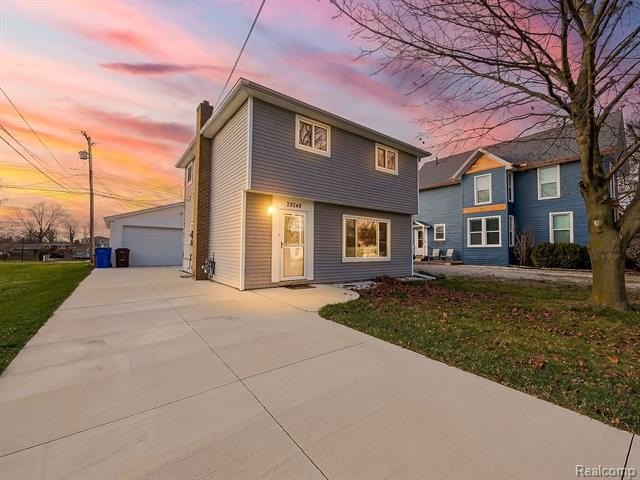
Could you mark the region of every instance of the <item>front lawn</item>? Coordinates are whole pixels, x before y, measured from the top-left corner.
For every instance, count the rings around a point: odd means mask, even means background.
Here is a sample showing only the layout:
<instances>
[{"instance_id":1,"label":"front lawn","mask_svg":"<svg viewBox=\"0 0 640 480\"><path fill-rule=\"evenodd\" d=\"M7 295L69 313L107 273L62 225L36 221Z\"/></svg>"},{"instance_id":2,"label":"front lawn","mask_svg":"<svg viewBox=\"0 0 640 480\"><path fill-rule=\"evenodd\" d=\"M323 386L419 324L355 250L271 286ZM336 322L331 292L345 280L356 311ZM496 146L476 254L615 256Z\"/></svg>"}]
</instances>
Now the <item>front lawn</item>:
<instances>
[{"instance_id":1,"label":"front lawn","mask_svg":"<svg viewBox=\"0 0 640 480\"><path fill-rule=\"evenodd\" d=\"M361 298L347 303L325 306L319 313L324 317L430 357L576 411L612 425L640 434L640 312L622 313L595 308L589 304L589 290L583 286L537 282L523 282L462 278L453 278L429 282L405 283L389 280L361 293ZM639 301L638 295L632 295L632 300Z\"/></svg>"},{"instance_id":2,"label":"front lawn","mask_svg":"<svg viewBox=\"0 0 640 480\"><path fill-rule=\"evenodd\" d=\"M1 374L21 349L79 284L91 271L92 267L87 263L73 263L69 262L53 263L11 263L0 263L0 372Z\"/></svg>"}]
</instances>

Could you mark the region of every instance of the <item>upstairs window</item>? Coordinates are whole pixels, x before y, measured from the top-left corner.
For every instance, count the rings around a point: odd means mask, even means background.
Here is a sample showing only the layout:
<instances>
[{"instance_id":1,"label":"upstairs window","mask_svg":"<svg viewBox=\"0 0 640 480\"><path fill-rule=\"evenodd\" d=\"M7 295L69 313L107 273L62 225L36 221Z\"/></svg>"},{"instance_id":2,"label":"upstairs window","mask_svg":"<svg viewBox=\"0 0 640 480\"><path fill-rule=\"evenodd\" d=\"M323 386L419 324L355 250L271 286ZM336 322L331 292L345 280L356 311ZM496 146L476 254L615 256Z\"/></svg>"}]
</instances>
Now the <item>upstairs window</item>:
<instances>
[{"instance_id":1,"label":"upstairs window","mask_svg":"<svg viewBox=\"0 0 640 480\"><path fill-rule=\"evenodd\" d=\"M514 202L514 173L508 169L507 174L507 196L508 202Z\"/></svg>"},{"instance_id":2,"label":"upstairs window","mask_svg":"<svg viewBox=\"0 0 640 480\"><path fill-rule=\"evenodd\" d=\"M376 151L375 166L376 170L377 170L398 175L398 151L382 145L376 144Z\"/></svg>"},{"instance_id":3,"label":"upstairs window","mask_svg":"<svg viewBox=\"0 0 640 480\"><path fill-rule=\"evenodd\" d=\"M193 179L193 175L194 163L192 162L187 166L186 173L186 179L187 185L190 185L192 183Z\"/></svg>"},{"instance_id":4,"label":"upstairs window","mask_svg":"<svg viewBox=\"0 0 640 480\"><path fill-rule=\"evenodd\" d=\"M296 116L296 133L295 146L299 149L326 156L330 156L330 148L331 135L329 126L301 116Z\"/></svg>"},{"instance_id":5,"label":"upstairs window","mask_svg":"<svg viewBox=\"0 0 640 480\"><path fill-rule=\"evenodd\" d=\"M560 169L558 165L548 167L538 168L537 172L538 174L538 200L560 198Z\"/></svg>"},{"instance_id":6,"label":"upstairs window","mask_svg":"<svg viewBox=\"0 0 640 480\"><path fill-rule=\"evenodd\" d=\"M358 217L345 215L343 218L343 262L362 261L390 260L390 220L365 217Z\"/></svg>"},{"instance_id":7,"label":"upstairs window","mask_svg":"<svg viewBox=\"0 0 640 480\"><path fill-rule=\"evenodd\" d=\"M474 177L474 201L475 205L490 204L492 200L491 189L491 174L486 174L484 175L479 175Z\"/></svg>"}]
</instances>

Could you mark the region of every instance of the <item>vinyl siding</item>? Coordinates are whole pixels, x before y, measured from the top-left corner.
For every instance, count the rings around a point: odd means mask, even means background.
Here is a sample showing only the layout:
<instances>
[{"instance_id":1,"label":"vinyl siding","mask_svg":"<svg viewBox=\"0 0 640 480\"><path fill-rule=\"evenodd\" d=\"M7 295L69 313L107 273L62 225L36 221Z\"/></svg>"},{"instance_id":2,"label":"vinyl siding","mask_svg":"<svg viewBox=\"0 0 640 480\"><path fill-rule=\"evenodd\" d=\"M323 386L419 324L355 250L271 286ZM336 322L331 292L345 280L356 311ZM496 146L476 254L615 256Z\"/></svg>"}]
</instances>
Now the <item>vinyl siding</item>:
<instances>
[{"instance_id":1,"label":"vinyl siding","mask_svg":"<svg viewBox=\"0 0 640 480\"><path fill-rule=\"evenodd\" d=\"M462 176L463 202L463 207L472 207L475 205L474 200L474 177L490 174L491 176L492 195L491 202L493 204L507 203L506 190L506 169L503 167L494 169Z\"/></svg>"},{"instance_id":2,"label":"vinyl siding","mask_svg":"<svg viewBox=\"0 0 640 480\"><path fill-rule=\"evenodd\" d=\"M468 214L463 214L463 241L464 249L463 260L465 264L480 265L509 265L508 230L508 215L507 210L487 212ZM491 204L507 204L507 177L506 168L502 167L462 176L462 183L463 198L462 203L464 207L471 207L475 206L474 178L481 175L491 174ZM468 218L495 217L501 217L501 247L468 247Z\"/></svg>"},{"instance_id":3,"label":"vinyl siding","mask_svg":"<svg viewBox=\"0 0 640 480\"><path fill-rule=\"evenodd\" d=\"M247 228L245 228L245 288L249 289L275 286L271 281L272 241L272 218L267 212L269 207L272 203L272 196L246 192L246 216Z\"/></svg>"},{"instance_id":4,"label":"vinyl siding","mask_svg":"<svg viewBox=\"0 0 640 480\"><path fill-rule=\"evenodd\" d=\"M183 242L183 258L182 267L184 271L191 272L192 248L192 237L194 213L194 186L193 182L187 185L186 180L186 169L184 169L185 181L184 208Z\"/></svg>"},{"instance_id":5,"label":"vinyl siding","mask_svg":"<svg viewBox=\"0 0 640 480\"><path fill-rule=\"evenodd\" d=\"M417 214L417 157L399 151L398 175L375 171L375 142L331 126L331 158L300 150L295 148L295 113L267 103L254 99L253 110L253 138L251 168L251 190L297 197L318 201L411 214Z\"/></svg>"},{"instance_id":6,"label":"vinyl siding","mask_svg":"<svg viewBox=\"0 0 640 480\"><path fill-rule=\"evenodd\" d=\"M427 223L431 228L427 229L428 247L430 255L433 248L438 248L445 252L450 248L454 248L454 260L462 260L463 248L462 203L461 184L450 186L420 191L419 196L419 212L417 219ZM446 240L435 242L433 237L434 233L433 225L441 223L445 224L446 236Z\"/></svg>"},{"instance_id":7,"label":"vinyl siding","mask_svg":"<svg viewBox=\"0 0 640 480\"><path fill-rule=\"evenodd\" d=\"M246 102L217 134L212 141L212 153L210 207L209 255L214 257L216 262L214 280L240 289L241 257L241 240L243 209L243 190L246 186L248 141L248 108Z\"/></svg>"},{"instance_id":8,"label":"vinyl siding","mask_svg":"<svg viewBox=\"0 0 640 480\"><path fill-rule=\"evenodd\" d=\"M464 263L474 265L491 265L504 266L509 265L508 228L508 220L506 210L499 212L489 212L465 215L463 227L464 231ZM468 219L473 218L481 218L484 217L500 217L501 227L501 247L471 247L467 246L467 231Z\"/></svg>"},{"instance_id":9,"label":"vinyl siding","mask_svg":"<svg viewBox=\"0 0 640 480\"><path fill-rule=\"evenodd\" d=\"M366 209L352 208L338 205L316 202L314 208L314 281L321 282L351 281L375 278L379 276L406 276L412 274L412 227L412 216L405 214L398 214ZM343 214L347 214L387 219L391 220L391 261L354 262L342 263L342 244L343 234L342 230Z\"/></svg>"},{"instance_id":10,"label":"vinyl siding","mask_svg":"<svg viewBox=\"0 0 640 480\"><path fill-rule=\"evenodd\" d=\"M549 212L573 212L574 232L574 242L583 245L587 244L589 236L585 206L580 191L579 184L581 177L581 167L579 162L560 164L560 198L554 199L538 200L537 181L537 169L531 169L515 173L515 201L513 212L520 232L530 229L534 235L536 244L550 241L549 234Z\"/></svg>"}]
</instances>

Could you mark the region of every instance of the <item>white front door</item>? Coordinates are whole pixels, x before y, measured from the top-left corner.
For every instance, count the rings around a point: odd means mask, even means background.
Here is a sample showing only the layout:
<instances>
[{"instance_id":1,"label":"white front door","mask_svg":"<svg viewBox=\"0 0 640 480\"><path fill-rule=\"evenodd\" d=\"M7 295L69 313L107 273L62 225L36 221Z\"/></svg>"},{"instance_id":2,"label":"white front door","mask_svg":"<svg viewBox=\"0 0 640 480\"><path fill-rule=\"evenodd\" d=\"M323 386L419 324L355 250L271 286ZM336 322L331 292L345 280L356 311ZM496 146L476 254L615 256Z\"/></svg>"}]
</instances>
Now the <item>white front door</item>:
<instances>
[{"instance_id":1,"label":"white front door","mask_svg":"<svg viewBox=\"0 0 640 480\"><path fill-rule=\"evenodd\" d=\"M281 211L281 226L282 230L281 243L281 280L297 280L306 278L305 246L306 242L306 214L302 212L292 211Z\"/></svg>"},{"instance_id":2,"label":"white front door","mask_svg":"<svg viewBox=\"0 0 640 480\"><path fill-rule=\"evenodd\" d=\"M425 244L426 242L425 235L425 231L424 227L418 227L414 229L414 256L425 256L425 252L426 248Z\"/></svg>"}]
</instances>

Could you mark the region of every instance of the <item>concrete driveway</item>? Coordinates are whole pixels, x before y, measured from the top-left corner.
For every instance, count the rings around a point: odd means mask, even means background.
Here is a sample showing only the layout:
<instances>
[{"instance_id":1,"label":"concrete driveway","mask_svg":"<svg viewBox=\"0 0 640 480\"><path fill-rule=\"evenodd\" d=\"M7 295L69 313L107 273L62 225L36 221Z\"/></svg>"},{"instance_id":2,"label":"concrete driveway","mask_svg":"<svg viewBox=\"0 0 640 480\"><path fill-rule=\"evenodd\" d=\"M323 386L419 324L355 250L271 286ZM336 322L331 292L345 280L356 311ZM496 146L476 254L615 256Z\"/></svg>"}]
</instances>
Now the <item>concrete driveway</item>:
<instances>
[{"instance_id":1,"label":"concrete driveway","mask_svg":"<svg viewBox=\"0 0 640 480\"><path fill-rule=\"evenodd\" d=\"M28 344L0 378L0 479L113 479L136 478L189 479L215 478L224 479L268 478L283 479L575 478L576 465L623 468L633 435L319 318L315 312L322 303L348 300L356 294L328 286L305 290L272 289L244 293L210 282L193 282L169 268L95 270ZM637 441L629 457L629 466L639 467L640 449Z\"/></svg>"}]
</instances>

